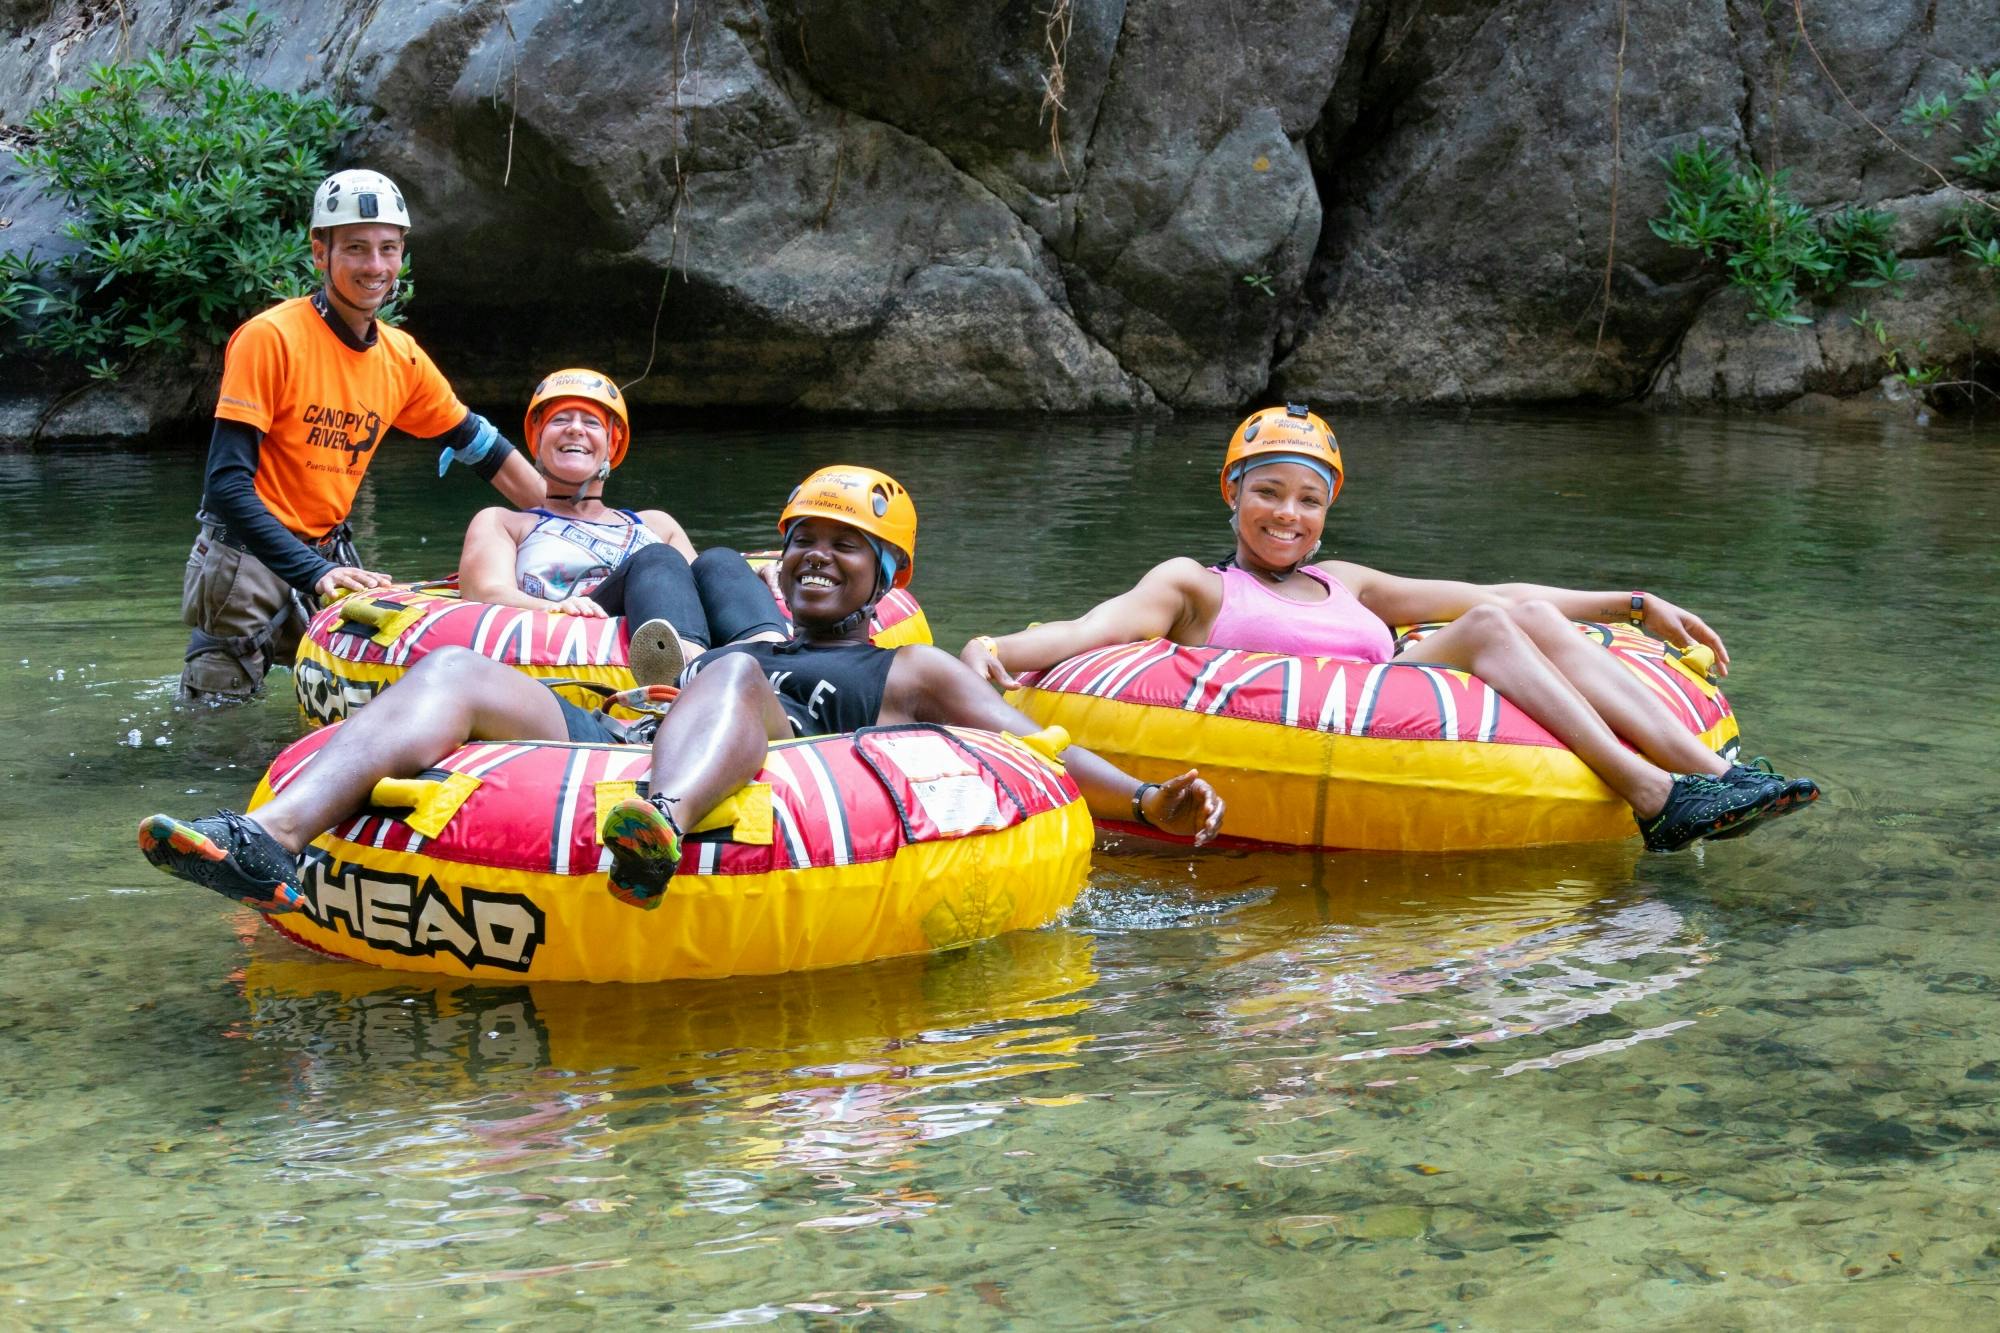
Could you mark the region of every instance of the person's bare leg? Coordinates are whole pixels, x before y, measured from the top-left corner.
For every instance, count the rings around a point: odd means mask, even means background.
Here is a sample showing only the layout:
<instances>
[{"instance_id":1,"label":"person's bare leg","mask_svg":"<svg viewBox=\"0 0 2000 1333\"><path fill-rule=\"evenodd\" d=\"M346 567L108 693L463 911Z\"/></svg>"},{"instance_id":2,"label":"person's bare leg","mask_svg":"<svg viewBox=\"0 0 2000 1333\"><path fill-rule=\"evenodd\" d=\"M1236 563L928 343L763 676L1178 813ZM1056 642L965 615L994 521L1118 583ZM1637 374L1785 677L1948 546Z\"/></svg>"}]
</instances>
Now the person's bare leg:
<instances>
[{"instance_id":1,"label":"person's bare leg","mask_svg":"<svg viewBox=\"0 0 2000 1333\"><path fill-rule=\"evenodd\" d=\"M1502 607L1478 606L1396 657L1397 662L1450 666L1472 672L1562 741L1644 819L1658 814L1665 805L1673 775L1624 746L1582 692L1560 672Z\"/></svg>"},{"instance_id":2,"label":"person's bare leg","mask_svg":"<svg viewBox=\"0 0 2000 1333\"><path fill-rule=\"evenodd\" d=\"M1730 765L1685 728L1658 697L1547 601L1530 601L1511 608L1512 618L1558 670L1581 694L1612 731L1637 748L1656 765L1670 772L1723 775Z\"/></svg>"},{"instance_id":3,"label":"person's bare leg","mask_svg":"<svg viewBox=\"0 0 2000 1333\"><path fill-rule=\"evenodd\" d=\"M295 854L316 836L364 807L379 778L419 774L465 743L477 740L566 740L567 731L556 695L544 686L517 671L462 648L435 651L346 722L299 777L249 817Z\"/></svg>"},{"instance_id":4,"label":"person's bare leg","mask_svg":"<svg viewBox=\"0 0 2000 1333\"><path fill-rule=\"evenodd\" d=\"M607 813L601 836L612 858L607 887L617 900L646 911L659 906L680 863L682 835L762 767L772 739L791 736L791 728L773 689L756 662L742 653L727 653L709 663L677 697L652 745L651 798L622 800Z\"/></svg>"},{"instance_id":5,"label":"person's bare leg","mask_svg":"<svg viewBox=\"0 0 2000 1333\"><path fill-rule=\"evenodd\" d=\"M678 696L655 737L652 748L651 788L681 830L689 829L732 792L751 779L763 765L771 739L791 738L792 729L767 678L754 660L741 652L725 654L703 669Z\"/></svg>"},{"instance_id":6,"label":"person's bare leg","mask_svg":"<svg viewBox=\"0 0 2000 1333\"><path fill-rule=\"evenodd\" d=\"M171 874L267 912L290 911L304 904L297 856L315 836L363 808L381 777L417 775L470 739L565 739L562 711L553 693L524 675L460 648L435 652L341 727L296 778L251 817L227 810L186 822L161 812L140 821L138 847L150 863Z\"/></svg>"}]
</instances>

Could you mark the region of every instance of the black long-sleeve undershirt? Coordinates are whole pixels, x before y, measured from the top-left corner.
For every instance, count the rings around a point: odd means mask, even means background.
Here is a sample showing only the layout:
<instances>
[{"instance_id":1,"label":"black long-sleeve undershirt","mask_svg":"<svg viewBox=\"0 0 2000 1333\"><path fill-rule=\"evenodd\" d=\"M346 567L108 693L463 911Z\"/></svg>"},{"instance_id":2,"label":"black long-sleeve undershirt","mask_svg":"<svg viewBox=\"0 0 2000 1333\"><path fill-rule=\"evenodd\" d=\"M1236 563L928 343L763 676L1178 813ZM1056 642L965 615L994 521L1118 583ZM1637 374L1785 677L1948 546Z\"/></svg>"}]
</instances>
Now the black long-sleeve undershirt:
<instances>
[{"instance_id":1,"label":"black long-sleeve undershirt","mask_svg":"<svg viewBox=\"0 0 2000 1333\"><path fill-rule=\"evenodd\" d=\"M277 520L255 492L255 479L263 433L248 424L224 418L215 419L206 467L203 509L225 527L233 538L291 586L310 596L319 580L335 567ZM469 445L477 432L479 417L469 412L454 429L422 442L441 448ZM503 437L474 469L489 482L515 449Z\"/></svg>"}]
</instances>

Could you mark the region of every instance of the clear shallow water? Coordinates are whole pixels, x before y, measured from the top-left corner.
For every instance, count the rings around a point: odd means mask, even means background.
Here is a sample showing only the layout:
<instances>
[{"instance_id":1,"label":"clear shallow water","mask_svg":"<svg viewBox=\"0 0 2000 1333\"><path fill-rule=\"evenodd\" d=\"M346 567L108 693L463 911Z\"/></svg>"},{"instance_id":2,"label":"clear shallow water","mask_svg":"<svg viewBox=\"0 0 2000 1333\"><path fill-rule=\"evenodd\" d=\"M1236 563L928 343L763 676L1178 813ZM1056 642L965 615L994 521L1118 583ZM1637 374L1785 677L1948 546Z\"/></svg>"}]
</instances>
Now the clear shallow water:
<instances>
[{"instance_id":1,"label":"clear shallow water","mask_svg":"<svg viewBox=\"0 0 2000 1333\"><path fill-rule=\"evenodd\" d=\"M224 902L151 872L131 848L139 815L238 803L297 724L287 693L228 714L174 712L179 575L198 487L198 455L0 457L6 653L0 659L6 927L0 948L0 1325L586 1325L1103 1327L1139 1323L1418 1327L1992 1325L2000 1315L2000 945L1994 944L1997 478L1994 436L1762 422L1518 417L1347 422L1349 480L1328 547L1403 572L1658 589L1703 612L1730 642L1746 742L1828 788L1818 809L1751 837L1664 859L1624 843L1452 857L1175 852L1106 845L1087 896L1063 924L959 953L802 976L648 988L470 985L378 972L301 956ZM764 545L782 495L812 466L842 458L882 465L910 485L923 517L916 588L944 642L1080 609L1167 553L1226 550L1212 478L1226 420L714 432L641 437L622 495L671 509L701 541ZM409 576L445 572L483 487L391 449L357 515L375 563Z\"/></svg>"}]
</instances>

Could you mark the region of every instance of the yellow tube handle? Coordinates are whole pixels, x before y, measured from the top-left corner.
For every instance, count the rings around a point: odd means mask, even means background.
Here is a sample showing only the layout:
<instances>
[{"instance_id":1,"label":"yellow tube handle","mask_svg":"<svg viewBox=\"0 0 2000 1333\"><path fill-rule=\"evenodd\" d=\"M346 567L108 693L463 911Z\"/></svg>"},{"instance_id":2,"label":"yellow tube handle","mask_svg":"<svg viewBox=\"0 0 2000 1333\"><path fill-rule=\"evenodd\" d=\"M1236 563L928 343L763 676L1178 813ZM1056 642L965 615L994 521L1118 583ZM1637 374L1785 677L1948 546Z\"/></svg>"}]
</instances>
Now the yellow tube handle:
<instances>
[{"instance_id":1,"label":"yellow tube handle","mask_svg":"<svg viewBox=\"0 0 2000 1333\"><path fill-rule=\"evenodd\" d=\"M391 809L415 809L437 784L433 781L415 778L386 777L377 781L371 793L370 804Z\"/></svg>"},{"instance_id":2,"label":"yellow tube handle","mask_svg":"<svg viewBox=\"0 0 2000 1333\"><path fill-rule=\"evenodd\" d=\"M1717 664L1717 660L1713 649L1703 643L1682 648L1678 656L1681 661L1686 663L1705 676L1712 674Z\"/></svg>"},{"instance_id":3,"label":"yellow tube handle","mask_svg":"<svg viewBox=\"0 0 2000 1333\"><path fill-rule=\"evenodd\" d=\"M452 817L480 785L480 780L462 772L451 772L441 780L390 777L378 780L371 792L370 804L381 808L410 810L403 822L421 835L431 838L439 836Z\"/></svg>"},{"instance_id":4,"label":"yellow tube handle","mask_svg":"<svg viewBox=\"0 0 2000 1333\"><path fill-rule=\"evenodd\" d=\"M1052 725L1024 736L1012 737L1058 772L1064 771L1064 765L1058 756L1073 743L1067 729L1059 725Z\"/></svg>"},{"instance_id":5,"label":"yellow tube handle","mask_svg":"<svg viewBox=\"0 0 2000 1333\"><path fill-rule=\"evenodd\" d=\"M405 609L400 606L382 606L364 593L356 592L344 599L340 605L340 618L346 621L381 628L390 617Z\"/></svg>"},{"instance_id":6,"label":"yellow tube handle","mask_svg":"<svg viewBox=\"0 0 2000 1333\"><path fill-rule=\"evenodd\" d=\"M1695 681L1706 695L1713 698L1719 688L1715 672L1717 660L1713 650L1705 645L1692 645L1681 648L1667 643L1665 647L1664 660Z\"/></svg>"}]
</instances>

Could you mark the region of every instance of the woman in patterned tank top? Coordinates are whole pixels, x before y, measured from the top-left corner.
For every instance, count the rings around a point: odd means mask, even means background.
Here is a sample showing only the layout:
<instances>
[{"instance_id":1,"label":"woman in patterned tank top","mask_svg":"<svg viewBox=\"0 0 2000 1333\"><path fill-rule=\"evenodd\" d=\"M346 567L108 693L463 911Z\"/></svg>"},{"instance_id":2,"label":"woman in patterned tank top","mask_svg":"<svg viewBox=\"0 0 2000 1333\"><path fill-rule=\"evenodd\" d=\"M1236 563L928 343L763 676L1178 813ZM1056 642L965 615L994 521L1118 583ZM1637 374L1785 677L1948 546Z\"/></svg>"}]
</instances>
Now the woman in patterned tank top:
<instances>
[{"instance_id":1,"label":"woman in patterned tank top","mask_svg":"<svg viewBox=\"0 0 2000 1333\"><path fill-rule=\"evenodd\" d=\"M1338 443L1326 423L1301 404L1258 411L1232 435L1220 478L1237 544L1232 556L1213 568L1182 556L1153 567L1135 587L1098 605L1077 619L1046 623L1001 638L975 637L961 652L962 661L1001 688L1014 686L1013 672L1045 668L1094 648L1160 637L1179 644L1444 666L1473 672L1561 740L1630 805L1649 848L1671 851L1801 807L1817 797L1817 786L1730 762L1705 748L1649 691L1574 627L1572 622L1629 619L1668 643L1706 645L1725 675L1729 656L1720 638L1701 618L1654 594L1628 591L1581 591L1528 583L1484 584L1397 576L1342 560L1315 561L1327 514L1344 478ZM1450 623L1396 653L1390 626L1435 621Z\"/></svg>"},{"instance_id":2,"label":"woman in patterned tank top","mask_svg":"<svg viewBox=\"0 0 2000 1333\"><path fill-rule=\"evenodd\" d=\"M543 380L533 393L523 425L527 447L549 490L545 507L523 511L497 507L481 511L468 527L459 567L460 591L469 600L589 617L624 616L630 624L628 660L640 683L670 684L680 677L687 661L721 643L785 638L787 632L769 590L735 550L716 547L698 554L679 523L666 511L611 508L603 499L609 475L625 458L630 428L621 391L598 371L558 370Z\"/></svg>"}]
</instances>

